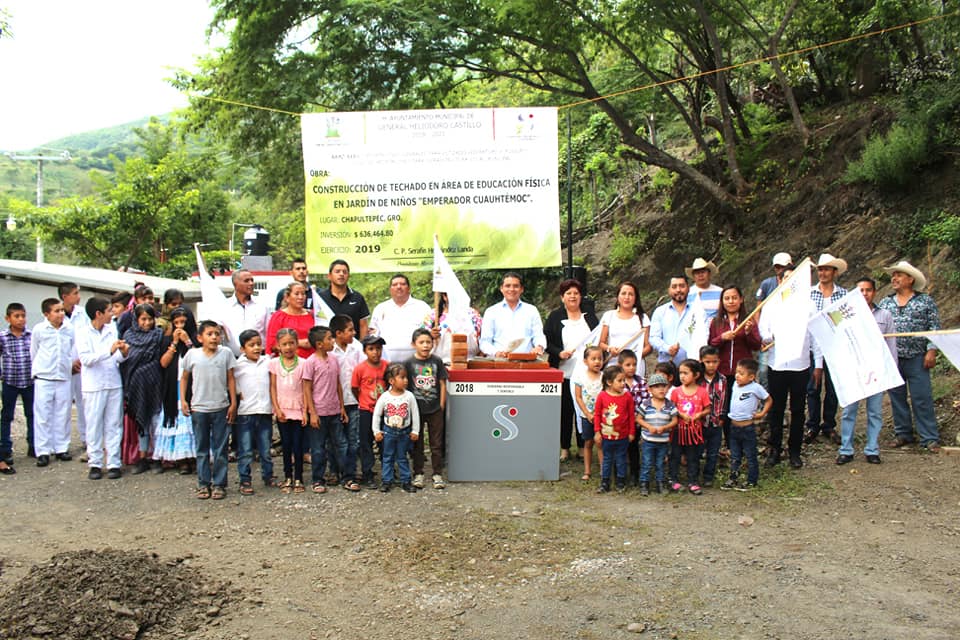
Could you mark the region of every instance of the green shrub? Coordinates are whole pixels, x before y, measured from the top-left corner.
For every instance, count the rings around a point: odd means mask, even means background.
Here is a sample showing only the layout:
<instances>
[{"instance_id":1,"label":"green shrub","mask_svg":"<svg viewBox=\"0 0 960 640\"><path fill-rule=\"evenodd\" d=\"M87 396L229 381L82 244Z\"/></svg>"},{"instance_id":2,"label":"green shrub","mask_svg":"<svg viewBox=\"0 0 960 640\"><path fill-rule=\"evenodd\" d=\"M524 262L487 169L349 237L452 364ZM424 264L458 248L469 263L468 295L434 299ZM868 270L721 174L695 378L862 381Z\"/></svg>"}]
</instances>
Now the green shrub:
<instances>
[{"instance_id":1,"label":"green shrub","mask_svg":"<svg viewBox=\"0 0 960 640\"><path fill-rule=\"evenodd\" d=\"M914 181L915 171L929 160L929 139L925 126L916 123L908 124L893 124L887 135L875 135L870 138L860 159L849 165L844 178L846 182L868 182L882 188L902 188Z\"/></svg>"},{"instance_id":2,"label":"green shrub","mask_svg":"<svg viewBox=\"0 0 960 640\"><path fill-rule=\"evenodd\" d=\"M646 244L648 237L647 230L641 229L632 234L625 233L619 225L615 225L612 234L611 248L608 257L608 265L611 270L619 270L631 265Z\"/></svg>"}]
</instances>

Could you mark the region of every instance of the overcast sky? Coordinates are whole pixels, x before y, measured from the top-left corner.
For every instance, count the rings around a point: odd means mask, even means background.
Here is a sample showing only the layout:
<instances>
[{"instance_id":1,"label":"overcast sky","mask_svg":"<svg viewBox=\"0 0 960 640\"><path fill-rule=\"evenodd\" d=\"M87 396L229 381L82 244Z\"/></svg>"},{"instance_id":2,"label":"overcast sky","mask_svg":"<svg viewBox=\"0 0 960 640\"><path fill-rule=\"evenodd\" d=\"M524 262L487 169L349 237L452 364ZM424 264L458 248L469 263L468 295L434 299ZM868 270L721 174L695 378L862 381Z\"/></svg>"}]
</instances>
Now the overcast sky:
<instances>
[{"instance_id":1,"label":"overcast sky","mask_svg":"<svg viewBox=\"0 0 960 640\"><path fill-rule=\"evenodd\" d=\"M172 76L171 67L193 68L195 57L208 51L205 33L214 13L204 0L0 0L0 4L10 15L11 34L0 38L0 151L26 150L70 134L121 124L151 115L158 115L186 105L187 99L163 80Z\"/></svg>"}]
</instances>

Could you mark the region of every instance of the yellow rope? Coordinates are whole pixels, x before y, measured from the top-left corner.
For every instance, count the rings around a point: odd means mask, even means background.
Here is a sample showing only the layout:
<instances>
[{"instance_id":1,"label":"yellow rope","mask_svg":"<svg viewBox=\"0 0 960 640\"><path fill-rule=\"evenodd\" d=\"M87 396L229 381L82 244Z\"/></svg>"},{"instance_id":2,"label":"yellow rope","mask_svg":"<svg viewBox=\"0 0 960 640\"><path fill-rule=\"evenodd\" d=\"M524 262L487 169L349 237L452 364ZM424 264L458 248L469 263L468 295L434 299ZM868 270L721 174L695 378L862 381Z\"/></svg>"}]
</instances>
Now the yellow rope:
<instances>
[{"instance_id":1,"label":"yellow rope","mask_svg":"<svg viewBox=\"0 0 960 640\"><path fill-rule=\"evenodd\" d=\"M628 94L678 83L761 63L776 59L780 59L880 35L960 15L960 10L952 12L848 37L787 52L762 57L712 70L705 71L619 91L606 95L557 106L558 110L575 107ZM242 107L256 109L298 117L303 114L285 110L205 95L187 91L188 96Z\"/></svg>"}]
</instances>

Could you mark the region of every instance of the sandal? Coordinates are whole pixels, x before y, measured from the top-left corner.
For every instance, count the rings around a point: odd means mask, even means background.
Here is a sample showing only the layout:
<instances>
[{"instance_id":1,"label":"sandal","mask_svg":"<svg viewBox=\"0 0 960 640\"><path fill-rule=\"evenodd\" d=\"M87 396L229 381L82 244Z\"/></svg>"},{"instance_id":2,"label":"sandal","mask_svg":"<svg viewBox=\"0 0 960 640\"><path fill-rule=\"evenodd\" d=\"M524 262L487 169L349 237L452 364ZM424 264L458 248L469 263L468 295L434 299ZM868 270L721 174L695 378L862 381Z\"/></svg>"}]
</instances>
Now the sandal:
<instances>
[{"instance_id":1,"label":"sandal","mask_svg":"<svg viewBox=\"0 0 960 640\"><path fill-rule=\"evenodd\" d=\"M225 498L226 492L224 488L218 486L214 487L210 496L214 500L221 500Z\"/></svg>"},{"instance_id":2,"label":"sandal","mask_svg":"<svg viewBox=\"0 0 960 640\"><path fill-rule=\"evenodd\" d=\"M294 483L293 488L293 492L296 493L301 493L305 492L305 488L301 480L296 480Z\"/></svg>"},{"instance_id":3,"label":"sandal","mask_svg":"<svg viewBox=\"0 0 960 640\"><path fill-rule=\"evenodd\" d=\"M198 487L196 491L196 497L201 500L205 499L209 499L211 496L211 491L209 487Z\"/></svg>"},{"instance_id":4,"label":"sandal","mask_svg":"<svg viewBox=\"0 0 960 640\"><path fill-rule=\"evenodd\" d=\"M293 487L293 483L292 479L288 478L283 482L280 488L281 492L285 494L291 493Z\"/></svg>"},{"instance_id":5,"label":"sandal","mask_svg":"<svg viewBox=\"0 0 960 640\"><path fill-rule=\"evenodd\" d=\"M242 495L254 495L255 492L251 482L250 481L240 483L239 492Z\"/></svg>"},{"instance_id":6,"label":"sandal","mask_svg":"<svg viewBox=\"0 0 960 640\"><path fill-rule=\"evenodd\" d=\"M592 476L588 473L586 473L582 475L581 480L581 481L585 482L589 482Z\"/></svg>"},{"instance_id":7,"label":"sandal","mask_svg":"<svg viewBox=\"0 0 960 640\"><path fill-rule=\"evenodd\" d=\"M342 485L343 489L353 492L357 492L361 490L360 485L353 480L346 480Z\"/></svg>"},{"instance_id":8,"label":"sandal","mask_svg":"<svg viewBox=\"0 0 960 640\"><path fill-rule=\"evenodd\" d=\"M325 484L318 482L312 484L312 490L314 493L321 494L326 493L328 490Z\"/></svg>"}]
</instances>

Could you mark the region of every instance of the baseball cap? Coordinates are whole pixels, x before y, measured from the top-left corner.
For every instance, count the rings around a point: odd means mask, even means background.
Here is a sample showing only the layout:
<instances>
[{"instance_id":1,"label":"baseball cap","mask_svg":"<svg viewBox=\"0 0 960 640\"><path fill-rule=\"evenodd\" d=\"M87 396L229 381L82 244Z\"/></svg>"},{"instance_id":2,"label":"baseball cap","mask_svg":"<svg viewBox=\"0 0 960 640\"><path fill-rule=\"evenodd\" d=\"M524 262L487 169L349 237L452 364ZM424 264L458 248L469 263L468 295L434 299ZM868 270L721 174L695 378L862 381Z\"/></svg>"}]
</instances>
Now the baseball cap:
<instances>
[{"instance_id":1,"label":"baseball cap","mask_svg":"<svg viewBox=\"0 0 960 640\"><path fill-rule=\"evenodd\" d=\"M648 382L648 386L668 385L669 383L667 379L663 374L659 373L655 373L649 377Z\"/></svg>"},{"instance_id":2,"label":"baseball cap","mask_svg":"<svg viewBox=\"0 0 960 640\"><path fill-rule=\"evenodd\" d=\"M386 344L384 339L378 335L372 334L367 334L361 341L362 346L379 345L383 346Z\"/></svg>"},{"instance_id":3,"label":"baseball cap","mask_svg":"<svg viewBox=\"0 0 960 640\"><path fill-rule=\"evenodd\" d=\"M789 266L793 262L791 257L789 253L783 252L779 252L773 257L772 264L775 266Z\"/></svg>"}]
</instances>

